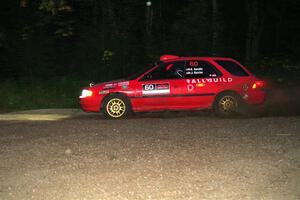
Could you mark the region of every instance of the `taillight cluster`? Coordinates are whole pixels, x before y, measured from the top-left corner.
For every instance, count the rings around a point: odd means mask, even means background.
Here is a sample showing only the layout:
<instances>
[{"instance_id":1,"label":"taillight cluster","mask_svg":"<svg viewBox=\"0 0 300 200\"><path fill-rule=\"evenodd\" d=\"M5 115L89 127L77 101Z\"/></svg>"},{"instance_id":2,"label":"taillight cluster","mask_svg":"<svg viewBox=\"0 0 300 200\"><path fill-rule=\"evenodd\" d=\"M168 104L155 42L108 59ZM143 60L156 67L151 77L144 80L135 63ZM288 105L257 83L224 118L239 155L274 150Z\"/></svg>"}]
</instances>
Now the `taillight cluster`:
<instances>
[{"instance_id":1,"label":"taillight cluster","mask_svg":"<svg viewBox=\"0 0 300 200\"><path fill-rule=\"evenodd\" d=\"M260 89L264 87L265 83L262 81L256 81L254 84L253 82L252 89Z\"/></svg>"}]
</instances>

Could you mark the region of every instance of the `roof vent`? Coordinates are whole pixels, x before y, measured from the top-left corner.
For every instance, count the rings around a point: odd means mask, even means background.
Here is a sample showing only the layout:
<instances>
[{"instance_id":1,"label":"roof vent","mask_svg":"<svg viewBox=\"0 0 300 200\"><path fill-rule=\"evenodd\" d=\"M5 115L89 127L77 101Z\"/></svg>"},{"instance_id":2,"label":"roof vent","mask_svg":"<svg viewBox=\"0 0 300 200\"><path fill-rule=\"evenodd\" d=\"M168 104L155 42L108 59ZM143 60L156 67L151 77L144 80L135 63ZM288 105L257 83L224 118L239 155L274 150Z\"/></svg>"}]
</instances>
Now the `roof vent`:
<instances>
[{"instance_id":1,"label":"roof vent","mask_svg":"<svg viewBox=\"0 0 300 200\"><path fill-rule=\"evenodd\" d=\"M172 59L176 59L180 57L175 55L170 55L166 54L168 55L163 55L160 57L160 61L164 61Z\"/></svg>"}]
</instances>

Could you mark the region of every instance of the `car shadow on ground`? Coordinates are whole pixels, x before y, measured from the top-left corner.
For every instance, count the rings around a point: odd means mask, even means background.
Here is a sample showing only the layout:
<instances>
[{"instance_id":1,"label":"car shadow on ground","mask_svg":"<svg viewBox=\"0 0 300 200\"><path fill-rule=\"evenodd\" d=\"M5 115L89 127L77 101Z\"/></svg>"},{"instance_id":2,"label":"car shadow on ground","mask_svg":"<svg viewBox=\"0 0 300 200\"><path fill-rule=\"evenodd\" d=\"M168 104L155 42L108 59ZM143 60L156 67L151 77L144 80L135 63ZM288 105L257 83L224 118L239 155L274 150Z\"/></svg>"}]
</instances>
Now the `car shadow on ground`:
<instances>
[{"instance_id":1,"label":"car shadow on ground","mask_svg":"<svg viewBox=\"0 0 300 200\"><path fill-rule=\"evenodd\" d=\"M205 118L220 119L225 119L219 117L214 114L213 110L198 110L196 111L171 111L151 112L147 112L131 113L128 117L120 119L108 119L101 113L90 113L82 115L72 117L71 119L92 120L125 120L150 118L163 119L169 119L191 117ZM262 106L253 107L249 107L243 110L241 114L238 114L232 117L227 118L234 119L247 119L252 118L275 117L296 116L300 116L300 106L299 102L272 103L268 102Z\"/></svg>"},{"instance_id":2,"label":"car shadow on ground","mask_svg":"<svg viewBox=\"0 0 300 200\"><path fill-rule=\"evenodd\" d=\"M108 119L101 113L89 113L72 117L71 119L84 119L89 120L93 119L102 120L126 120L144 118L159 118L164 119L171 118L192 117L214 117L214 115L212 111L207 110L203 110L201 111L171 111L151 112L143 112L133 113L129 114L126 118L116 119Z\"/></svg>"}]
</instances>

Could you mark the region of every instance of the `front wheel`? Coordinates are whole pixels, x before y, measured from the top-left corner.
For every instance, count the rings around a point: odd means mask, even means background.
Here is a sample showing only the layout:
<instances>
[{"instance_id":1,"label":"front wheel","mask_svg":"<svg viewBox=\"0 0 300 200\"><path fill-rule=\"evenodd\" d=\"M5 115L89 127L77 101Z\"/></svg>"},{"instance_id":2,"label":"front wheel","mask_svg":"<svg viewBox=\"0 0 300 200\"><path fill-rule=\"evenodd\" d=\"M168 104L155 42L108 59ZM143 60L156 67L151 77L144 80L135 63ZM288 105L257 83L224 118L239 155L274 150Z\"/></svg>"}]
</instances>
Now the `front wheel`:
<instances>
[{"instance_id":1,"label":"front wheel","mask_svg":"<svg viewBox=\"0 0 300 200\"><path fill-rule=\"evenodd\" d=\"M223 94L217 97L215 102L214 105L214 110L217 116L224 117L230 117L234 116L239 113L239 111L241 104L240 98L235 94L227 93L229 94Z\"/></svg>"},{"instance_id":2,"label":"front wheel","mask_svg":"<svg viewBox=\"0 0 300 200\"><path fill-rule=\"evenodd\" d=\"M112 96L108 96L103 102L103 106L102 107L105 117L114 119L121 118L125 117L128 113L130 109L130 104L129 100L125 97L121 95L110 95Z\"/></svg>"}]
</instances>

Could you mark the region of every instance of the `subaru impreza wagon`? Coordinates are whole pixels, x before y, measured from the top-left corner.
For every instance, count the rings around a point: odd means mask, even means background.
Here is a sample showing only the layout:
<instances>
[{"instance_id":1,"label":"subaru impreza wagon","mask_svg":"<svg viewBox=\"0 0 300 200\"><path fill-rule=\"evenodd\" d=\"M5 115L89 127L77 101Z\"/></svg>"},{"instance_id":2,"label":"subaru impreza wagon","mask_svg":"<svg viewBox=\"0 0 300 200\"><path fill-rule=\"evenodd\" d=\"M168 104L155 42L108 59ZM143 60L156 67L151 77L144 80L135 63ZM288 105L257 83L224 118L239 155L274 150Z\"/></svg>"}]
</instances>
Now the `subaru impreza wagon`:
<instances>
[{"instance_id":1,"label":"subaru impreza wagon","mask_svg":"<svg viewBox=\"0 0 300 200\"><path fill-rule=\"evenodd\" d=\"M126 79L102 83L94 85L92 84L81 91L80 102L81 108L87 112L103 112L106 117L111 118L121 118L128 115L131 112L158 111L169 110L184 110L213 109L218 116L232 116L239 112L241 106L246 104L253 105L262 104L265 100L265 91L264 93L265 82L256 78L239 62L230 58L200 57L180 57L172 55L163 55L157 63L145 70Z\"/></svg>"}]
</instances>

